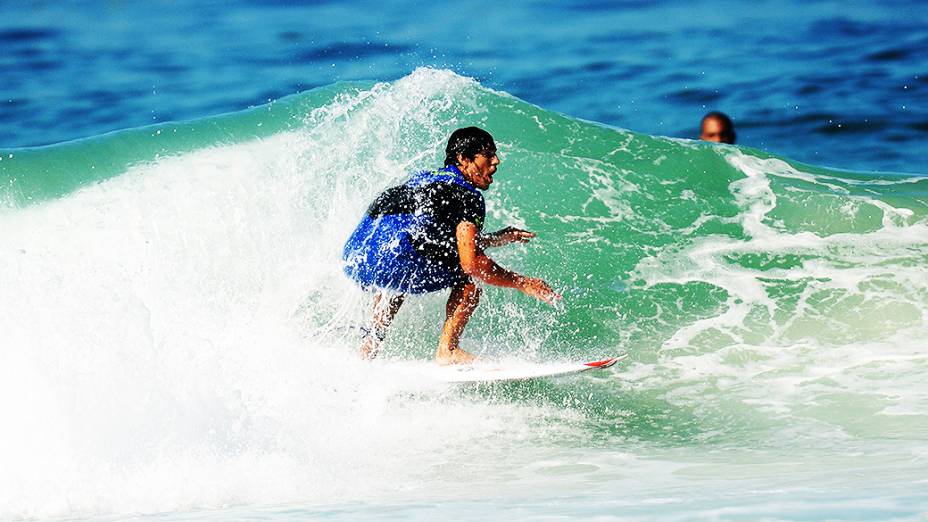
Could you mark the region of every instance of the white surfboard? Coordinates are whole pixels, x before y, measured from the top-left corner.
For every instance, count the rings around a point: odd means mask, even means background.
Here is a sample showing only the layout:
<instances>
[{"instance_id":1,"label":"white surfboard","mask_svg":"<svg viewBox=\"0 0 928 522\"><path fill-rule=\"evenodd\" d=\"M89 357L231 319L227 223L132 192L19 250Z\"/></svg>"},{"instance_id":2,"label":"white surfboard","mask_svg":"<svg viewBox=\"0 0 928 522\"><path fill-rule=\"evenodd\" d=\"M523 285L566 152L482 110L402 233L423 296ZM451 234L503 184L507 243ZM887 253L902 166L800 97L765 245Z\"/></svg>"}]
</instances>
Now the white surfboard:
<instances>
[{"instance_id":1,"label":"white surfboard","mask_svg":"<svg viewBox=\"0 0 928 522\"><path fill-rule=\"evenodd\" d=\"M596 361L572 363L516 363L512 364L496 363L478 363L467 365L451 365L438 367L435 372L436 376L443 381L453 383L494 383L558 377L607 368L626 358L627 354L619 356Z\"/></svg>"}]
</instances>

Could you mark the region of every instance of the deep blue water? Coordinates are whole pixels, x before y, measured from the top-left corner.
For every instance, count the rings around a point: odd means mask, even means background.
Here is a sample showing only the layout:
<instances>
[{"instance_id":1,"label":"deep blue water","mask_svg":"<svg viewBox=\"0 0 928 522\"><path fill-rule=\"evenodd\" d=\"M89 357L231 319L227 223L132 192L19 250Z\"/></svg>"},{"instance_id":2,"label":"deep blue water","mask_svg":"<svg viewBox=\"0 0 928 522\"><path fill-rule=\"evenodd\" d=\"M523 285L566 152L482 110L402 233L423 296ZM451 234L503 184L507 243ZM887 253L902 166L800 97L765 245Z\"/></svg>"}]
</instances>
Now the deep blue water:
<instances>
[{"instance_id":1,"label":"deep blue water","mask_svg":"<svg viewBox=\"0 0 928 522\"><path fill-rule=\"evenodd\" d=\"M695 137L700 116L712 109L724 110L734 118L740 143L810 163L853 169L926 173L923 146L928 135L928 10L918 1L868 2L661 2L576 0L561 2L389 2L313 2L298 6L271 0L221 2L167 1L3 2L0 6L0 146L7 148L49 144L157 122L188 119L235 111L300 91L342 80L394 80L421 66L448 68L548 109L641 132L678 137Z\"/></svg>"}]
</instances>

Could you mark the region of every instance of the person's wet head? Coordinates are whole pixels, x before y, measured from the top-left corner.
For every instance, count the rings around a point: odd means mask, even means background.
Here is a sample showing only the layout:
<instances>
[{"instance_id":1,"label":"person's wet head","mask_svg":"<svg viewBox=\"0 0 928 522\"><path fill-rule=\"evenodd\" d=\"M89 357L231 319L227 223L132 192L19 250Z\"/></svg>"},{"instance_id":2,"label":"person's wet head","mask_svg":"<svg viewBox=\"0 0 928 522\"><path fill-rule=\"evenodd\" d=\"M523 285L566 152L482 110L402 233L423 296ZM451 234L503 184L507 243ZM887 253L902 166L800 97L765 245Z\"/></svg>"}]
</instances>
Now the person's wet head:
<instances>
[{"instance_id":1,"label":"person's wet head","mask_svg":"<svg viewBox=\"0 0 928 522\"><path fill-rule=\"evenodd\" d=\"M736 137L732 121L727 115L721 112L713 111L704 116L701 123L701 128L700 139L705 141L726 143L734 145Z\"/></svg>"},{"instance_id":2,"label":"person's wet head","mask_svg":"<svg viewBox=\"0 0 928 522\"><path fill-rule=\"evenodd\" d=\"M453 165L457 167L468 181L481 190L486 190L493 181L493 176L500 161L497 155L497 148L491 135L484 130L477 127L468 127L455 130L450 137L446 149L445 166Z\"/></svg>"}]
</instances>

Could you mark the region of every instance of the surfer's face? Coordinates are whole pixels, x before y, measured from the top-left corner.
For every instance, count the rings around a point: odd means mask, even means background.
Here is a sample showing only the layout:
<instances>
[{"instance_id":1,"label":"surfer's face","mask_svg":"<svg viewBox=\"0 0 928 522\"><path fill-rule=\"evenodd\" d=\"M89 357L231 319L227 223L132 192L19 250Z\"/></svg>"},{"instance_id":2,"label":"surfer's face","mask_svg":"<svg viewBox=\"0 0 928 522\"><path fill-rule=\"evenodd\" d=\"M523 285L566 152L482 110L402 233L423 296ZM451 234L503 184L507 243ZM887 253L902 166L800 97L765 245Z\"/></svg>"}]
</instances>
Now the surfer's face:
<instances>
[{"instance_id":1,"label":"surfer's face","mask_svg":"<svg viewBox=\"0 0 928 522\"><path fill-rule=\"evenodd\" d=\"M500 160L495 150L488 151L476 154L473 160L469 160L459 155L459 159L462 173L469 182L479 189L486 190L493 181L493 176L497 169Z\"/></svg>"}]
</instances>

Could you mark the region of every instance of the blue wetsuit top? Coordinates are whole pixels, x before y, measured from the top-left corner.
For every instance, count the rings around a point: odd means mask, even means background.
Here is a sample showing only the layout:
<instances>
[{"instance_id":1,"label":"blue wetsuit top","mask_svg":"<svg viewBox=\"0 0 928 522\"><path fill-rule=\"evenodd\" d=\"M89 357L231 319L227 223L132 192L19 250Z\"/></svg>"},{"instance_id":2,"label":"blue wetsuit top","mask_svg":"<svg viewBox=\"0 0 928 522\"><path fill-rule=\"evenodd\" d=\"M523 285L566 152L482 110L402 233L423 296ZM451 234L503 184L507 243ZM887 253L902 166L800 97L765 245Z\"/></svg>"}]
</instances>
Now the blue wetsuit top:
<instances>
[{"instance_id":1,"label":"blue wetsuit top","mask_svg":"<svg viewBox=\"0 0 928 522\"><path fill-rule=\"evenodd\" d=\"M467 278L461 269L457 248L456 227L462 221L474 223L480 231L485 218L485 203L481 192L467 181L456 167L448 166L440 170L421 172L414 175L404 184L388 189L378 196L369 208L345 246L346 273L365 288L376 287L404 293L425 293L449 287Z\"/></svg>"}]
</instances>

